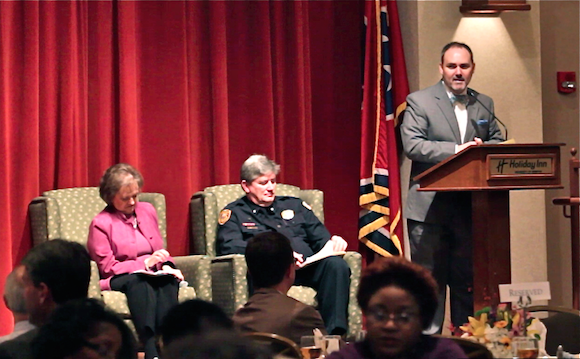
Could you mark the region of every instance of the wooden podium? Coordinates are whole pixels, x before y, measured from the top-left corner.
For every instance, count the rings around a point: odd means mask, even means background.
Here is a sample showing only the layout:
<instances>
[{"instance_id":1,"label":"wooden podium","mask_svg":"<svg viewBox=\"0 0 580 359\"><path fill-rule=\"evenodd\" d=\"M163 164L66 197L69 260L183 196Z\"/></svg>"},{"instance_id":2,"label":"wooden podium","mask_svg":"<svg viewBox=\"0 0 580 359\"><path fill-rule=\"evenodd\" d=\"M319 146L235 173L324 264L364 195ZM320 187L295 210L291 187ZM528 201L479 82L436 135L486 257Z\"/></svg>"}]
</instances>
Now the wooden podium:
<instances>
[{"instance_id":1,"label":"wooden podium","mask_svg":"<svg viewBox=\"0 0 580 359\"><path fill-rule=\"evenodd\" d=\"M509 191L513 190L562 188L560 170L560 148L564 144L488 144L471 147L450 157L414 178L420 182L420 191L472 191L472 225L474 280L474 312L486 306L499 304L499 293L498 284L511 284Z\"/></svg>"}]
</instances>

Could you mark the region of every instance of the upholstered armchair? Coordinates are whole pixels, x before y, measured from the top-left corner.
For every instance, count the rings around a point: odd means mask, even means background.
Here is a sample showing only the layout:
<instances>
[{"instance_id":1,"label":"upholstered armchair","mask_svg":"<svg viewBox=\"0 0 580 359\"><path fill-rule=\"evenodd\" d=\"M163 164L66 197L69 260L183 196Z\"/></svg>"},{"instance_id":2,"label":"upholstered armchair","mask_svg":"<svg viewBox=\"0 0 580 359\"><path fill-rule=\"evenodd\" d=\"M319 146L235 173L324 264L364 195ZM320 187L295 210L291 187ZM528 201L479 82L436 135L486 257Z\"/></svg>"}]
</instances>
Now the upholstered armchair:
<instances>
[{"instance_id":1,"label":"upholstered armchair","mask_svg":"<svg viewBox=\"0 0 580 359\"><path fill-rule=\"evenodd\" d=\"M89 227L92 220L107 204L100 198L98 187L84 187L53 190L45 192L39 197L33 199L29 205L29 215L32 231L33 245L57 238L78 242L86 246L87 242ZM179 289L179 301L196 298L211 301L212 297L211 289L210 258L204 255L192 255L174 258L176 265L182 272L189 286ZM131 318L125 294L117 291L101 291L99 285L99 272L95 262L91 262L92 270L89 289L89 297L96 298L104 301L106 305L125 318ZM140 201L149 202L154 206L157 212L160 231L166 246L166 210L165 195L157 193L142 193L138 196Z\"/></svg>"},{"instance_id":2,"label":"upholstered armchair","mask_svg":"<svg viewBox=\"0 0 580 359\"><path fill-rule=\"evenodd\" d=\"M208 187L192 196L190 203L191 229L191 240L190 247L195 254L204 254L212 257L212 289L213 301L224 309L229 315L233 315L236 309L246 303L248 299L248 289L246 276L247 268L243 255L226 255L217 257L217 240L218 214L225 206L243 196L244 193L239 184L231 184ZM356 293L360 279L361 265L361 255L356 252L347 252L344 258L351 270L351 281L348 312L349 328L348 337L354 337L362 328L362 314L356 300ZM300 198L310 205L315 215L324 223L323 192L319 190L303 190L298 187L279 183L276 189L276 194L280 196L292 196ZM289 291L289 295L305 303L316 306L315 291L311 288L300 286L294 286Z\"/></svg>"}]
</instances>

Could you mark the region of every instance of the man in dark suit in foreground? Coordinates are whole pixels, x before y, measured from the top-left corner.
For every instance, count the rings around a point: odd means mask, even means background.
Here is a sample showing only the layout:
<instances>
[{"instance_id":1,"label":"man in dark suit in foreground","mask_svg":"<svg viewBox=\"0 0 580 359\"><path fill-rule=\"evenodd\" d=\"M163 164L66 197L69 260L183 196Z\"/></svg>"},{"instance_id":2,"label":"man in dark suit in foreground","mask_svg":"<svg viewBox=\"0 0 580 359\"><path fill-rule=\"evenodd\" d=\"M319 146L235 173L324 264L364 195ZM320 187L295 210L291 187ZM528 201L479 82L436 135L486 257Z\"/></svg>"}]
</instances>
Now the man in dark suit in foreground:
<instances>
[{"instance_id":1,"label":"man in dark suit in foreground","mask_svg":"<svg viewBox=\"0 0 580 359\"><path fill-rule=\"evenodd\" d=\"M87 251L81 244L58 239L54 239L40 244L29 251L21 262L25 269L22 278L24 289L24 298L29 316L29 322L40 328L45 323L50 315L57 306L73 299L86 298L90 279L90 259ZM6 341L0 345L0 359L25 359L32 358L32 354L30 344L37 335L38 329L34 329L12 340Z\"/></svg>"},{"instance_id":2,"label":"man in dark suit in foreground","mask_svg":"<svg viewBox=\"0 0 580 359\"><path fill-rule=\"evenodd\" d=\"M443 47L439 69L443 80L428 88L407 96L407 107L401 127L401 134L405 154L412 160L411 178L405 212L408 228L412 260L431 270L439 286L439 307L429 333L440 332L443 323L446 285L450 286L451 323L457 327L467 322L467 317L473 314L473 282L471 224L471 196L469 192L418 192L419 184L412 178L447 158L471 146L504 141L503 137L493 114L493 99L468 88L475 66L471 49L464 43L452 42Z\"/></svg>"},{"instance_id":3,"label":"man in dark suit in foreground","mask_svg":"<svg viewBox=\"0 0 580 359\"><path fill-rule=\"evenodd\" d=\"M246 304L236 311L233 318L236 328L244 332L264 332L278 334L300 343L300 337L306 335L313 335L313 328L318 328L325 334L324 323L319 313L313 307L300 302L290 297L286 294L295 281L295 262L290 241L282 234L274 232L263 232L250 239L247 244L245 255L247 264L255 289L254 293Z\"/></svg>"}]
</instances>

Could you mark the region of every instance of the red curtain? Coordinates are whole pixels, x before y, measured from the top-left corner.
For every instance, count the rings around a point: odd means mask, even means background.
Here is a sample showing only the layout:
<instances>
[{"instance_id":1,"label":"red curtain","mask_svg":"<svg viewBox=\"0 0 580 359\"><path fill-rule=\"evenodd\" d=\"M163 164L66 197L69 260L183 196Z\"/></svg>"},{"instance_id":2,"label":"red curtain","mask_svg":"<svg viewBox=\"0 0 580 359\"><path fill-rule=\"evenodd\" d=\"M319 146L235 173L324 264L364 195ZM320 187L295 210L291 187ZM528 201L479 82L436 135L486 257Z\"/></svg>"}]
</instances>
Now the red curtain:
<instances>
[{"instance_id":1,"label":"red curtain","mask_svg":"<svg viewBox=\"0 0 580 359\"><path fill-rule=\"evenodd\" d=\"M213 184L238 183L240 163L251 153L265 153L283 165L278 181L325 191L326 221L331 232L342 235L356 248L359 155L360 151L360 86L362 1L80 1L0 2L0 235L0 285L3 289L5 277L31 246L27 214L29 200L49 189L96 185L105 168L120 161L134 164L145 177L144 191L165 193L168 211L168 248L173 255L188 254L188 204L191 194ZM3 307L0 311L0 335L11 329L11 314Z\"/></svg>"}]
</instances>

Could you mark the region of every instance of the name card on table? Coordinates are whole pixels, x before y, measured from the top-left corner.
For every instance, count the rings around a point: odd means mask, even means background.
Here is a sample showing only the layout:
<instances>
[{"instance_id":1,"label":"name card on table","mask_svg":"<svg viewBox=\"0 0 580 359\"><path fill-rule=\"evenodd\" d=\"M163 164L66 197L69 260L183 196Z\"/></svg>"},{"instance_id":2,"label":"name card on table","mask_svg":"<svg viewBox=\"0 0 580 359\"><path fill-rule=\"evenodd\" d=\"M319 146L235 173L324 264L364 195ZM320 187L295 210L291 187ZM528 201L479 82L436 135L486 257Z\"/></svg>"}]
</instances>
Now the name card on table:
<instances>
[{"instance_id":1,"label":"name card on table","mask_svg":"<svg viewBox=\"0 0 580 359\"><path fill-rule=\"evenodd\" d=\"M517 302L521 300L525 302L528 300L551 300L551 295L549 282L532 282L530 283L506 284L499 285L500 298L500 302ZM527 303L528 306L531 303Z\"/></svg>"}]
</instances>

